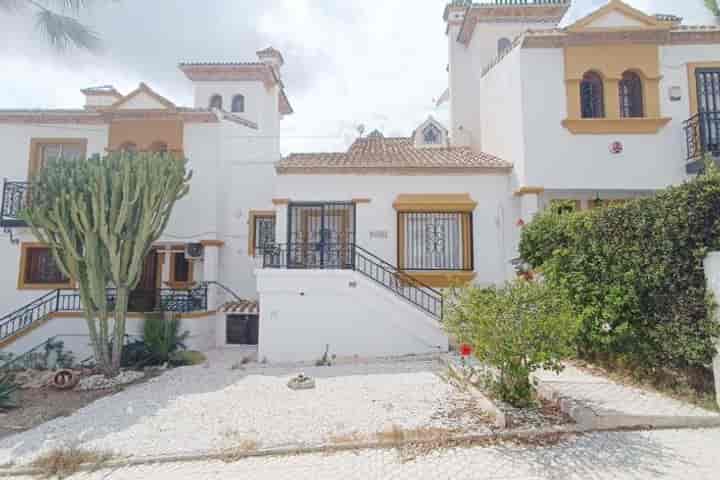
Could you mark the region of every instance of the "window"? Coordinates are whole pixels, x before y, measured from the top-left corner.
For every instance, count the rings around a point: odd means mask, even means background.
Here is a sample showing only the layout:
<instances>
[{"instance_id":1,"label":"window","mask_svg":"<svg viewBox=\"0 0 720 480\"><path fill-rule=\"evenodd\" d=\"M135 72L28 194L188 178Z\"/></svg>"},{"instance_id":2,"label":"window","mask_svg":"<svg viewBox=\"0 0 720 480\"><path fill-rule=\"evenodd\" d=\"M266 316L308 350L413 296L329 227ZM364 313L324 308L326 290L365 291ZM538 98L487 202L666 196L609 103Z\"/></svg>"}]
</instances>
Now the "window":
<instances>
[{"instance_id":1,"label":"window","mask_svg":"<svg viewBox=\"0 0 720 480\"><path fill-rule=\"evenodd\" d=\"M209 108L222 110L223 106L223 101L221 96L217 94L215 94L211 96L209 104Z\"/></svg>"},{"instance_id":2,"label":"window","mask_svg":"<svg viewBox=\"0 0 720 480\"><path fill-rule=\"evenodd\" d=\"M31 151L30 174L32 175L49 164L49 162L60 159L65 160L74 160L84 158L86 154L87 140L83 139L33 139L31 142Z\"/></svg>"},{"instance_id":3,"label":"window","mask_svg":"<svg viewBox=\"0 0 720 480\"><path fill-rule=\"evenodd\" d=\"M627 70L622 76L619 86L620 116L624 118L640 118L644 116L642 82L638 74Z\"/></svg>"},{"instance_id":4,"label":"window","mask_svg":"<svg viewBox=\"0 0 720 480\"><path fill-rule=\"evenodd\" d=\"M275 212L270 212L250 211L250 237L249 253L252 257L262 255L265 249L275 244Z\"/></svg>"},{"instance_id":5,"label":"window","mask_svg":"<svg viewBox=\"0 0 720 480\"><path fill-rule=\"evenodd\" d=\"M441 143L442 133L438 127L430 123L423 131L423 140L425 144L429 144L434 145Z\"/></svg>"},{"instance_id":6,"label":"window","mask_svg":"<svg viewBox=\"0 0 720 480\"><path fill-rule=\"evenodd\" d=\"M399 244L400 250L399 255L400 263L405 270L473 270L472 247L472 220L471 213L399 212L400 240Z\"/></svg>"},{"instance_id":7,"label":"window","mask_svg":"<svg viewBox=\"0 0 720 480\"><path fill-rule=\"evenodd\" d=\"M554 213L561 214L565 214L570 213L577 212L581 210L581 200L573 200L555 199L550 202L550 207Z\"/></svg>"},{"instance_id":8,"label":"window","mask_svg":"<svg viewBox=\"0 0 720 480\"><path fill-rule=\"evenodd\" d=\"M67 288L71 288L71 282L59 269L49 248L41 244L23 244L21 252L21 260L19 282L18 289L46 289Z\"/></svg>"},{"instance_id":9,"label":"window","mask_svg":"<svg viewBox=\"0 0 720 480\"><path fill-rule=\"evenodd\" d=\"M243 95L239 94L233 97L232 104L232 112L239 113L241 113L245 111L245 99Z\"/></svg>"},{"instance_id":10,"label":"window","mask_svg":"<svg viewBox=\"0 0 720 480\"><path fill-rule=\"evenodd\" d=\"M170 260L170 269L169 282L172 287L177 288L186 287L193 283L193 267L192 262L185 257L184 248L184 244L173 247L175 251L171 253ZM183 251L177 251L179 249L183 249Z\"/></svg>"},{"instance_id":11,"label":"window","mask_svg":"<svg viewBox=\"0 0 720 480\"><path fill-rule=\"evenodd\" d=\"M512 42L507 38L503 37L498 40L497 45L497 52L499 56L503 55L512 49Z\"/></svg>"},{"instance_id":12,"label":"window","mask_svg":"<svg viewBox=\"0 0 720 480\"><path fill-rule=\"evenodd\" d=\"M600 76L594 72L589 72L584 75L580 85L581 103L581 108L582 118L605 118L603 82Z\"/></svg>"}]
</instances>

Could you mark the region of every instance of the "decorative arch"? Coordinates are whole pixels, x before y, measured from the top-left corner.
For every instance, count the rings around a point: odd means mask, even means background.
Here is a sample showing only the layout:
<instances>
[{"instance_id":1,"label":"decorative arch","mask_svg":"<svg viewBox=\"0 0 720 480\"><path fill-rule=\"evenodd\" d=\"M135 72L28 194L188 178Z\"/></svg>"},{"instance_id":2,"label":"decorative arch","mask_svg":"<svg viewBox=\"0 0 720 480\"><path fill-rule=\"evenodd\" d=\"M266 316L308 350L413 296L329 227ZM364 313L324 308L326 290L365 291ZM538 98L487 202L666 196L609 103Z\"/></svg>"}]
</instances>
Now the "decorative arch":
<instances>
[{"instance_id":1,"label":"decorative arch","mask_svg":"<svg viewBox=\"0 0 720 480\"><path fill-rule=\"evenodd\" d=\"M434 124L430 123L422 130L423 142L428 145L436 145L442 143L442 133L440 129Z\"/></svg>"},{"instance_id":2,"label":"decorative arch","mask_svg":"<svg viewBox=\"0 0 720 480\"><path fill-rule=\"evenodd\" d=\"M209 104L209 108L214 109L222 110L223 106L223 100L221 95L217 94L213 94L210 98Z\"/></svg>"},{"instance_id":3,"label":"decorative arch","mask_svg":"<svg viewBox=\"0 0 720 480\"><path fill-rule=\"evenodd\" d=\"M594 70L590 70L585 73L580 84L580 92L581 114L582 118L605 118L604 83L601 74Z\"/></svg>"},{"instance_id":4,"label":"decorative arch","mask_svg":"<svg viewBox=\"0 0 720 480\"><path fill-rule=\"evenodd\" d=\"M623 118L641 118L645 116L644 107L643 82L641 76L636 71L630 70L626 70L622 75L619 85L620 116Z\"/></svg>"},{"instance_id":5,"label":"decorative arch","mask_svg":"<svg viewBox=\"0 0 720 480\"><path fill-rule=\"evenodd\" d=\"M232 100L231 111L235 113L243 113L245 110L245 97L241 94L236 94Z\"/></svg>"}]
</instances>

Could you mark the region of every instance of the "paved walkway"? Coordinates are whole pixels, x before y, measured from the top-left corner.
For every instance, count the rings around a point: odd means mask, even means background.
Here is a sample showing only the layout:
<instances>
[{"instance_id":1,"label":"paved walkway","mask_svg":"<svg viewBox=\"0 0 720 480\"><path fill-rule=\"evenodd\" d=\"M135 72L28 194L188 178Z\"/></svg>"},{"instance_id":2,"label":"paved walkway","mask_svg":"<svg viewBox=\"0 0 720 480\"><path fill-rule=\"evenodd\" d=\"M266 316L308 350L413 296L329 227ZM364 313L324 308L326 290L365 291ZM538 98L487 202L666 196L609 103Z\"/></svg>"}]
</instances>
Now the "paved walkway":
<instances>
[{"instance_id":1,"label":"paved walkway","mask_svg":"<svg viewBox=\"0 0 720 480\"><path fill-rule=\"evenodd\" d=\"M248 459L236 463L208 462L146 466L98 472L74 476L71 480L126 480L143 478L180 480L191 479L315 480L433 480L456 479L471 480L500 479L525 480L575 480L673 479L716 480L720 471L720 429L708 430L602 433L579 436L550 447L503 446L436 451L414 459L401 457L394 450L353 452L330 455L306 455L286 457Z\"/></svg>"},{"instance_id":2,"label":"paved walkway","mask_svg":"<svg viewBox=\"0 0 720 480\"><path fill-rule=\"evenodd\" d=\"M572 403L585 409L589 417L595 417L594 427L612 427L641 425L650 425L658 427L709 426L720 426L720 414L706 410L662 395L654 392L620 384L601 376L594 375L582 369L569 365L560 375L550 372L536 372L535 377L540 383L540 390L550 391L555 397L570 399Z\"/></svg>"}]
</instances>

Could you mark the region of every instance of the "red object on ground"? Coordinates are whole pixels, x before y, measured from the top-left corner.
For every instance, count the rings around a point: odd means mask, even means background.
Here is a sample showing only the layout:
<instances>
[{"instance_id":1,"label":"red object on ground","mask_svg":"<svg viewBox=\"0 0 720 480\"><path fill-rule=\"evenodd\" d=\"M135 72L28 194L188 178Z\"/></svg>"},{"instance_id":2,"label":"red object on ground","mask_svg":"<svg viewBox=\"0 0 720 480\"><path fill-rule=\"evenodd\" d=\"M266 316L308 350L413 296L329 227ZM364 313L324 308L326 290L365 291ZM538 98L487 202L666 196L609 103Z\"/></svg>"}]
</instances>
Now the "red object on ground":
<instances>
[{"instance_id":1,"label":"red object on ground","mask_svg":"<svg viewBox=\"0 0 720 480\"><path fill-rule=\"evenodd\" d=\"M472 353L472 346L471 346L467 344L462 344L460 347L460 353L462 357L469 357Z\"/></svg>"}]
</instances>

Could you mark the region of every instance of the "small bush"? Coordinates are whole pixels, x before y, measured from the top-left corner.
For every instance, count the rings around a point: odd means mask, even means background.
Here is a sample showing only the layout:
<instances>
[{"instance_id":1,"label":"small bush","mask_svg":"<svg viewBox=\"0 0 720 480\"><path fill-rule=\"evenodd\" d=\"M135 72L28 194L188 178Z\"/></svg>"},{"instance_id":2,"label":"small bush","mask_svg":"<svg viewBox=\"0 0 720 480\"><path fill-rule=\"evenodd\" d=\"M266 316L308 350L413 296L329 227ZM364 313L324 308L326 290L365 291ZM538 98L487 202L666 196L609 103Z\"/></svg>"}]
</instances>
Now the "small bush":
<instances>
[{"instance_id":1,"label":"small bush","mask_svg":"<svg viewBox=\"0 0 720 480\"><path fill-rule=\"evenodd\" d=\"M146 346L150 356L150 360L147 364L162 364L168 362L172 353L186 349L184 342L189 337L189 332L180 332L181 323L179 318L175 317L171 318L165 318L163 313L146 314L143 326L143 340Z\"/></svg>"},{"instance_id":2,"label":"small bush","mask_svg":"<svg viewBox=\"0 0 720 480\"><path fill-rule=\"evenodd\" d=\"M33 467L41 471L45 478L66 478L75 474L84 466L89 466L93 469L97 469L113 458L112 454L104 453L72 447L73 448L60 448L52 450L36 459L32 464Z\"/></svg>"},{"instance_id":3,"label":"small bush","mask_svg":"<svg viewBox=\"0 0 720 480\"><path fill-rule=\"evenodd\" d=\"M566 300L543 283L517 280L499 288L481 288L473 286L454 291L449 300L446 318L446 329L461 341L473 345L475 354L480 360L497 369L500 375L492 381L493 393L503 400L515 406L525 406L531 402L534 390L529 377L534 370L542 368L560 372L562 368L561 361L574 353L573 346L577 327L577 323Z\"/></svg>"},{"instance_id":4,"label":"small bush","mask_svg":"<svg viewBox=\"0 0 720 480\"><path fill-rule=\"evenodd\" d=\"M0 409L14 408L18 405L14 399L14 393L19 389L16 385L7 378L0 378Z\"/></svg>"},{"instance_id":5,"label":"small bush","mask_svg":"<svg viewBox=\"0 0 720 480\"><path fill-rule=\"evenodd\" d=\"M203 353L197 351L177 351L170 354L169 361L170 365L174 367L185 366L191 366L204 364L207 359Z\"/></svg>"}]
</instances>

